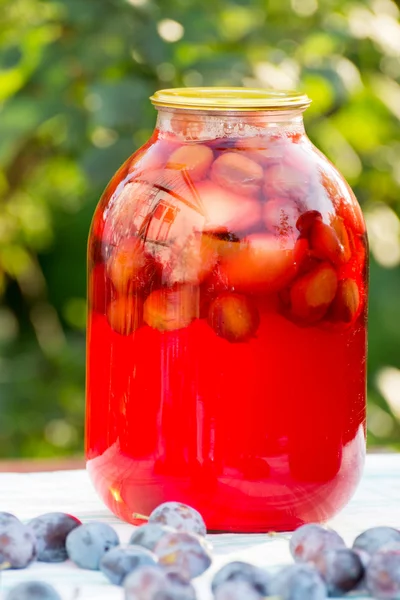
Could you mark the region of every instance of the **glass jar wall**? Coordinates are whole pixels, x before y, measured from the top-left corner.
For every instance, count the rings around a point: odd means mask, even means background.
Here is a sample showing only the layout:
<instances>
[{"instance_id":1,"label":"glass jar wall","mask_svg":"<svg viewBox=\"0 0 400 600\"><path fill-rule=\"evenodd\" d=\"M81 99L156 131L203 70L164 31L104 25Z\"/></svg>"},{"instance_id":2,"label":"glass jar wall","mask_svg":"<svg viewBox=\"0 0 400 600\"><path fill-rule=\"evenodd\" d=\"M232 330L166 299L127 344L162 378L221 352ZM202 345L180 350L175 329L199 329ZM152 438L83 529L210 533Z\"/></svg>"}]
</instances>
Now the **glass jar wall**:
<instances>
[{"instance_id":1,"label":"glass jar wall","mask_svg":"<svg viewBox=\"0 0 400 600\"><path fill-rule=\"evenodd\" d=\"M86 464L97 491L111 510L121 518L133 522L135 513L148 514L157 504L169 500L183 501L199 509L210 530L253 532L292 529L305 522L326 520L347 504L360 478L365 454L365 408L367 277L367 247L364 219L353 193L337 170L311 143L304 130L302 113L308 102L305 96L236 89L196 89L159 92L152 100L158 108L157 126L149 142L124 163L107 188L95 212L89 240Z\"/></svg>"}]
</instances>

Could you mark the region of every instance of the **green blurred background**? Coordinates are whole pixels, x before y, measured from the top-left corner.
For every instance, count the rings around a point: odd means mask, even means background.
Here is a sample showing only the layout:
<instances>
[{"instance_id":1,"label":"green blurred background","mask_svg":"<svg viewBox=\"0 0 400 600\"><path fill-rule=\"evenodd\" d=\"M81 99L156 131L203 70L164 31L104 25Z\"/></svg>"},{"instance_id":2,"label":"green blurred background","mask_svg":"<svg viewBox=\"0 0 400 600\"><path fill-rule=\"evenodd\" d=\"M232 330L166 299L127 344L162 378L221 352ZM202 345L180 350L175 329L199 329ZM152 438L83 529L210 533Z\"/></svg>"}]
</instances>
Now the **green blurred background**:
<instances>
[{"instance_id":1,"label":"green blurred background","mask_svg":"<svg viewBox=\"0 0 400 600\"><path fill-rule=\"evenodd\" d=\"M400 34L399 3L387 0L158 0L0 0L0 371L0 457L34 456L39 457L81 454L83 446L85 332L85 283L86 237L99 195L119 165L150 136L156 115L147 98L160 87L207 85L243 85L303 89L314 99L304 118L310 138L341 170L355 190L367 218L371 249L371 276L369 358L369 446L400 448Z\"/></svg>"}]
</instances>

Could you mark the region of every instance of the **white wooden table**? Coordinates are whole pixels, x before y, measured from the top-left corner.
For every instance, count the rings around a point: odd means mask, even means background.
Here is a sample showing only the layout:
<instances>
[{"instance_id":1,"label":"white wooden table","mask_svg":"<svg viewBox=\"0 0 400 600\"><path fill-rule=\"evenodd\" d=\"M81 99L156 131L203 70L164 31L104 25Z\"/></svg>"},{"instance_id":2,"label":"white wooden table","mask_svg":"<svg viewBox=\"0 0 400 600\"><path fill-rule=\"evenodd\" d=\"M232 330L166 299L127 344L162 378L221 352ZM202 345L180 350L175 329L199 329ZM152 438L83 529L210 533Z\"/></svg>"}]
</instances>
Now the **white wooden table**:
<instances>
[{"instance_id":1,"label":"white wooden table","mask_svg":"<svg viewBox=\"0 0 400 600\"><path fill-rule=\"evenodd\" d=\"M53 511L65 511L78 517L84 522L95 520L106 522L116 528L122 542L127 542L133 529L132 525L121 523L99 500L84 470L25 473L0 473L0 510L12 512L22 520L27 520L42 513ZM363 479L354 497L347 507L328 524L335 528L350 545L355 536L368 527L375 525L388 525L400 528L400 454L372 454L367 456L366 466ZM60 564L33 563L28 569L7 571L1 575L1 599L11 587L24 580L41 579L53 584L61 594L63 600L123 600L123 590L108 583L103 573L81 570L68 561ZM221 534L208 536L214 547L214 563L208 572L194 582L200 600L210 600L209 583L213 573L225 563L240 559L268 568L291 562L288 547L288 534L269 536L264 534L244 535Z\"/></svg>"}]
</instances>

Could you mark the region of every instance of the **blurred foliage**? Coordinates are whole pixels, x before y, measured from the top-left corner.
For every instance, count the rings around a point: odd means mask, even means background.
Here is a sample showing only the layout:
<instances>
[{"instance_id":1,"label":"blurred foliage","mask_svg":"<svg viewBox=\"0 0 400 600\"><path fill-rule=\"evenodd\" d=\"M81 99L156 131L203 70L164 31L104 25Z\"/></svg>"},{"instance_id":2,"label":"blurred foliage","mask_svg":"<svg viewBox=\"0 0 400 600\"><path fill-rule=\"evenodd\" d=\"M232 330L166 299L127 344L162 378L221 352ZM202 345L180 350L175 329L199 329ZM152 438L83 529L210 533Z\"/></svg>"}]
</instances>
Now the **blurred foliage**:
<instances>
[{"instance_id":1,"label":"blurred foliage","mask_svg":"<svg viewBox=\"0 0 400 600\"><path fill-rule=\"evenodd\" d=\"M400 34L399 5L390 0L91 0L0 0L0 295L0 456L44 456L80 453L83 445L85 324L85 283L86 239L92 213L104 186L122 161L150 136L156 116L147 98L159 87L203 85L245 85L304 89L314 100L305 117L309 136L341 170L355 190L367 217L372 249L369 363L369 445L399 445L400 433L400 151Z\"/></svg>"}]
</instances>

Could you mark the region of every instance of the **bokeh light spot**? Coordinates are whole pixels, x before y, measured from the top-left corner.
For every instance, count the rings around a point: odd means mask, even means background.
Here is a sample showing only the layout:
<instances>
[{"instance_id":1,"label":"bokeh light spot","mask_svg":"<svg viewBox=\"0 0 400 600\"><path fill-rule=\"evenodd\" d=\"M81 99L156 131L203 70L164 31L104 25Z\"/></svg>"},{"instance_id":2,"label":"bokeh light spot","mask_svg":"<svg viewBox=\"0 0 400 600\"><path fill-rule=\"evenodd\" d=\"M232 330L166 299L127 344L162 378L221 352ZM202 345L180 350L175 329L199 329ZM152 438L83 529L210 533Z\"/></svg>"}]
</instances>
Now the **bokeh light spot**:
<instances>
[{"instance_id":1,"label":"bokeh light spot","mask_svg":"<svg viewBox=\"0 0 400 600\"><path fill-rule=\"evenodd\" d=\"M157 74L160 80L165 82L173 80L176 74L176 70L175 66L171 63L160 63L156 68Z\"/></svg>"},{"instance_id":2,"label":"bokeh light spot","mask_svg":"<svg viewBox=\"0 0 400 600\"><path fill-rule=\"evenodd\" d=\"M392 268L400 265L400 223L398 217L394 211L386 205L378 203L374 205L365 207L365 216L369 237L370 247L376 261L385 268Z\"/></svg>"},{"instance_id":3,"label":"bokeh light spot","mask_svg":"<svg viewBox=\"0 0 400 600\"><path fill-rule=\"evenodd\" d=\"M62 419L54 419L49 422L46 426L45 431L45 438L53 445L57 447L64 448L69 446L73 444L77 437L77 431L71 424L66 421Z\"/></svg>"},{"instance_id":4,"label":"bokeh light spot","mask_svg":"<svg viewBox=\"0 0 400 600\"><path fill-rule=\"evenodd\" d=\"M369 408L368 423L368 430L375 436L379 438L384 438L388 436L392 433L394 424L393 418L389 414L376 404L374 404Z\"/></svg>"},{"instance_id":5,"label":"bokeh light spot","mask_svg":"<svg viewBox=\"0 0 400 600\"><path fill-rule=\"evenodd\" d=\"M393 413L396 417L400 418L400 370L391 366L387 366L380 370L377 375L377 386L380 392L390 407Z\"/></svg>"},{"instance_id":6,"label":"bokeh light spot","mask_svg":"<svg viewBox=\"0 0 400 600\"><path fill-rule=\"evenodd\" d=\"M182 25L178 22L174 20L170 19L162 19L157 25L157 30L161 38L165 41L171 43L177 42L183 37L184 33L184 29Z\"/></svg>"},{"instance_id":7,"label":"bokeh light spot","mask_svg":"<svg viewBox=\"0 0 400 600\"><path fill-rule=\"evenodd\" d=\"M8 343L16 339L19 331L19 326L17 318L11 310L5 307L0 307L0 343Z\"/></svg>"},{"instance_id":8,"label":"bokeh light spot","mask_svg":"<svg viewBox=\"0 0 400 600\"><path fill-rule=\"evenodd\" d=\"M63 313L66 320L69 325L77 329L84 329L86 325L86 302L84 298L69 298L65 303Z\"/></svg>"},{"instance_id":9,"label":"bokeh light spot","mask_svg":"<svg viewBox=\"0 0 400 600\"><path fill-rule=\"evenodd\" d=\"M116 131L102 127L97 127L92 133L91 138L93 145L99 148L106 148L113 145L117 141L118 137L118 133Z\"/></svg>"},{"instance_id":10,"label":"bokeh light spot","mask_svg":"<svg viewBox=\"0 0 400 600\"><path fill-rule=\"evenodd\" d=\"M317 0L291 0L292 10L297 14L302 17L307 17L313 15L318 9L318 4Z\"/></svg>"},{"instance_id":11,"label":"bokeh light spot","mask_svg":"<svg viewBox=\"0 0 400 600\"><path fill-rule=\"evenodd\" d=\"M133 6L137 7L141 7L146 5L147 3L148 5L148 0L127 0L127 2Z\"/></svg>"}]
</instances>

